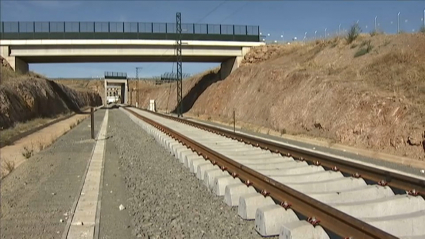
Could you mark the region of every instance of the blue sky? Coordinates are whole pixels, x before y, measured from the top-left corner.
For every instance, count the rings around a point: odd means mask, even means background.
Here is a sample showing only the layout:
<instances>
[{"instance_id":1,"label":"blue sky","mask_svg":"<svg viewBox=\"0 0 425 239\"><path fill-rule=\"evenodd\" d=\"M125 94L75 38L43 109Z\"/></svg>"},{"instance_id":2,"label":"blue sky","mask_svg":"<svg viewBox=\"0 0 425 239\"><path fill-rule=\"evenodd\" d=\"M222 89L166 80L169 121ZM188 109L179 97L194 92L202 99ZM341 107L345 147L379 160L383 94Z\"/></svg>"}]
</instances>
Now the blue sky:
<instances>
[{"instance_id":1,"label":"blue sky","mask_svg":"<svg viewBox=\"0 0 425 239\"><path fill-rule=\"evenodd\" d=\"M422 24L423 12L425 8L425 1L407 1L403 0L393 1L251 1L117 1L41 1L1 0L1 21L115 21L138 22L175 22L175 12L182 12L182 23L238 24L243 25L259 25L261 32L265 35L271 34L266 41L287 41L294 38L303 39L306 31L308 39L314 37L314 32L317 31L317 37L323 37L326 29L328 34L336 33L341 23L341 29L347 29L354 23L358 21L364 32L369 32L373 29L375 16L380 29L388 33L395 33L397 29L397 13L400 12L400 28L406 32L417 31ZM140 76L155 76L172 70L173 63L72 63L70 64L31 64L29 69L53 77L90 77L103 75L104 71L113 71L126 72L130 76L135 76L136 67L143 67ZM183 63L183 72L194 74L219 65L214 63Z\"/></svg>"}]
</instances>

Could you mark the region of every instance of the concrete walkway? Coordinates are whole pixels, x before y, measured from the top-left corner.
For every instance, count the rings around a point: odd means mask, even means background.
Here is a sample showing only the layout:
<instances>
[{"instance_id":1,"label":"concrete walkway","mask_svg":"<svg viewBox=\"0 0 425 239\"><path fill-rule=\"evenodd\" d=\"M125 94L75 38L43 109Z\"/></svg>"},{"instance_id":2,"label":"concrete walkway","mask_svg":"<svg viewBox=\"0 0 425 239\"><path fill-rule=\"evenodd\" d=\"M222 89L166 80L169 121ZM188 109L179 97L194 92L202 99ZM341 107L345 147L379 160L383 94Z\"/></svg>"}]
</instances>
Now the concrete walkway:
<instances>
[{"instance_id":1,"label":"concrete walkway","mask_svg":"<svg viewBox=\"0 0 425 239\"><path fill-rule=\"evenodd\" d=\"M67 239L79 239L88 238L93 239L95 234L94 232L96 224L96 214L98 207L101 177L103 169L103 163L105 147L106 133L108 122L108 110L106 110L105 116L102 124L90 162L88 170L85 179L84 185L80 195L67 237Z\"/></svg>"},{"instance_id":2,"label":"concrete walkway","mask_svg":"<svg viewBox=\"0 0 425 239\"><path fill-rule=\"evenodd\" d=\"M48 148L28 159L1 182L1 205L2 213L0 221L1 238L60 238L66 230L67 221L72 217L71 210L81 190L84 176L96 142L90 138L90 119L89 117L66 134L61 137ZM106 110L100 110L95 113L95 134L97 135Z\"/></svg>"}]
</instances>

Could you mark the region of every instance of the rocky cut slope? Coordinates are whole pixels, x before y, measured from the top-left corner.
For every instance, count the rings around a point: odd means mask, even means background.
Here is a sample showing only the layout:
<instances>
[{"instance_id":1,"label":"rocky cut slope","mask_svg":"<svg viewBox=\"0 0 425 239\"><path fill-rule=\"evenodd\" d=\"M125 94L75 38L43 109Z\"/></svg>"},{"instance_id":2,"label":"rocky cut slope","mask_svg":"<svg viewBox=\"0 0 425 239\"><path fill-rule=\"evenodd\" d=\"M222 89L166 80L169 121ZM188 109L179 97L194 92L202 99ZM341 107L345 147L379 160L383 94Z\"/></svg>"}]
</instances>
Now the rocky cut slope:
<instances>
[{"instance_id":1,"label":"rocky cut slope","mask_svg":"<svg viewBox=\"0 0 425 239\"><path fill-rule=\"evenodd\" d=\"M323 139L332 142L421 160L425 159L425 34L380 35L362 35L350 44L343 37L303 44L279 45L270 45L254 48L247 54L241 67L223 81L218 81L218 76L209 76L208 87L200 91L190 91L196 85L205 80L205 76L194 77L184 84L185 98L195 98L194 106L189 109L188 114L225 122L231 120L235 109L237 122L270 129L278 132ZM143 107L149 99L156 99L160 110L175 108L175 86L161 86L144 86L139 95L139 100Z\"/></svg>"},{"instance_id":2,"label":"rocky cut slope","mask_svg":"<svg viewBox=\"0 0 425 239\"><path fill-rule=\"evenodd\" d=\"M2 58L1 78L0 79L0 129L12 128L16 123L23 122L37 118L54 117L58 115L72 111L79 112L81 108L88 106L98 106L102 104L101 97L96 93L85 90L76 90L54 82L34 73L30 73L23 75L16 74Z\"/></svg>"}]
</instances>

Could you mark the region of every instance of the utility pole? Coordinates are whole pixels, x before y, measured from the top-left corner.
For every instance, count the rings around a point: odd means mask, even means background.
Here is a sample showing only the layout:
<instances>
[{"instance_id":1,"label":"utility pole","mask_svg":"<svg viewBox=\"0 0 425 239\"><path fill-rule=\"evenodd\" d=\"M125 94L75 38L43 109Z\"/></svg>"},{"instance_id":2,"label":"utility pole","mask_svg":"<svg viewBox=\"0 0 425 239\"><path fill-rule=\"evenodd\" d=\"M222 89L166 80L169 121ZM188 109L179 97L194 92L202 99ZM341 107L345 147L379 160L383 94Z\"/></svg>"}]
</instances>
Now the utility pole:
<instances>
[{"instance_id":1,"label":"utility pole","mask_svg":"<svg viewBox=\"0 0 425 239\"><path fill-rule=\"evenodd\" d=\"M375 16L375 26L374 24L375 28L374 26L375 29L375 33L377 30L377 16Z\"/></svg>"},{"instance_id":2,"label":"utility pole","mask_svg":"<svg viewBox=\"0 0 425 239\"><path fill-rule=\"evenodd\" d=\"M397 33L400 33L400 12L398 12L397 28Z\"/></svg>"},{"instance_id":3,"label":"utility pole","mask_svg":"<svg viewBox=\"0 0 425 239\"><path fill-rule=\"evenodd\" d=\"M425 8L423 11L423 26L425 29Z\"/></svg>"},{"instance_id":4,"label":"utility pole","mask_svg":"<svg viewBox=\"0 0 425 239\"><path fill-rule=\"evenodd\" d=\"M177 70L176 74L177 90L177 111L178 117L182 117L183 106L182 97L182 38L181 17L181 13L177 11L176 16L176 31L177 35L176 44L176 60Z\"/></svg>"},{"instance_id":5,"label":"utility pole","mask_svg":"<svg viewBox=\"0 0 425 239\"><path fill-rule=\"evenodd\" d=\"M136 79L139 79L139 70L140 70L144 67L136 67Z\"/></svg>"}]
</instances>

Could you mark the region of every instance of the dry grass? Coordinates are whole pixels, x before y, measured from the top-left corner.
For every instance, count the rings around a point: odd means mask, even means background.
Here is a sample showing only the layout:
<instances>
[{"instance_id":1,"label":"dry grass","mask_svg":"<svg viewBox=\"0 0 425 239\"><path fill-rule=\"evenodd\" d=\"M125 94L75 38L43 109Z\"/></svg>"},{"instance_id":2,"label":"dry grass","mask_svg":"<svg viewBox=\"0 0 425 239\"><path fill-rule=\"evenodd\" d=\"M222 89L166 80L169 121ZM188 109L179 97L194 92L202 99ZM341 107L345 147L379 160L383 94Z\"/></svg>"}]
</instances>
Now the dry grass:
<instances>
[{"instance_id":1,"label":"dry grass","mask_svg":"<svg viewBox=\"0 0 425 239\"><path fill-rule=\"evenodd\" d=\"M20 81L25 80L29 78L34 78L45 79L47 78L43 75L32 71L27 72L29 73L24 74L17 72L13 71L13 69L9 67L1 67L0 81L0 85L8 83L15 83Z\"/></svg>"},{"instance_id":2,"label":"dry grass","mask_svg":"<svg viewBox=\"0 0 425 239\"><path fill-rule=\"evenodd\" d=\"M16 72L11 69L6 67L2 67L1 69L0 80L0 85L5 83L10 82L20 77L22 74Z\"/></svg>"},{"instance_id":3,"label":"dry grass","mask_svg":"<svg viewBox=\"0 0 425 239\"><path fill-rule=\"evenodd\" d=\"M47 147L42 141L38 141L37 143L38 149L38 151L42 151L43 150Z\"/></svg>"},{"instance_id":4,"label":"dry grass","mask_svg":"<svg viewBox=\"0 0 425 239\"><path fill-rule=\"evenodd\" d=\"M374 30L370 32L370 36L374 37L373 36L383 35L385 33L379 30Z\"/></svg>"},{"instance_id":5,"label":"dry grass","mask_svg":"<svg viewBox=\"0 0 425 239\"><path fill-rule=\"evenodd\" d=\"M77 120L69 125L69 128L70 130L74 128L81 123L84 119L77 119Z\"/></svg>"},{"instance_id":6,"label":"dry grass","mask_svg":"<svg viewBox=\"0 0 425 239\"><path fill-rule=\"evenodd\" d=\"M354 57L357 57L362 56L370 52L373 48L373 46L371 44L371 40L367 40L369 41L365 41L359 46L361 47L354 55Z\"/></svg>"},{"instance_id":7,"label":"dry grass","mask_svg":"<svg viewBox=\"0 0 425 239\"><path fill-rule=\"evenodd\" d=\"M370 81L376 86L385 90L396 93L395 96L409 99L411 102L419 105L425 103L425 82L423 78L425 75L425 67L422 62L419 61L419 56L412 52L408 52L397 50L379 57L371 64L362 70L361 74L368 77L371 77Z\"/></svg>"},{"instance_id":8,"label":"dry grass","mask_svg":"<svg viewBox=\"0 0 425 239\"><path fill-rule=\"evenodd\" d=\"M5 129L6 130L0 130L0 145L4 146L13 144L12 139L17 136L28 131L38 127L46 124L53 120L64 117L68 116L72 113L63 113L65 114L60 114L58 115L54 118L38 118L24 122L20 122L16 123L14 127Z\"/></svg>"},{"instance_id":9,"label":"dry grass","mask_svg":"<svg viewBox=\"0 0 425 239\"><path fill-rule=\"evenodd\" d=\"M77 122L73 122L75 123L72 123L69 127L70 130L74 128L75 126L76 128Z\"/></svg>"},{"instance_id":10,"label":"dry grass","mask_svg":"<svg viewBox=\"0 0 425 239\"><path fill-rule=\"evenodd\" d=\"M16 123L14 127L10 128L0 131L0 144L4 146L9 145L13 143L11 139L27 131L35 128L45 124L52 120L53 119L45 118L38 118L22 123Z\"/></svg>"},{"instance_id":11,"label":"dry grass","mask_svg":"<svg viewBox=\"0 0 425 239\"><path fill-rule=\"evenodd\" d=\"M55 82L66 86L79 91L95 91L97 90L101 94L104 88L104 84L103 80L85 80L65 79L61 79L59 80L54 80Z\"/></svg>"},{"instance_id":12,"label":"dry grass","mask_svg":"<svg viewBox=\"0 0 425 239\"><path fill-rule=\"evenodd\" d=\"M35 78L46 79L48 78L44 75L36 72L30 71L25 75L27 75Z\"/></svg>"},{"instance_id":13,"label":"dry grass","mask_svg":"<svg viewBox=\"0 0 425 239\"><path fill-rule=\"evenodd\" d=\"M2 158L1 171L1 179L2 179L13 171L14 171L15 167L15 162L8 159Z\"/></svg>"},{"instance_id":14,"label":"dry grass","mask_svg":"<svg viewBox=\"0 0 425 239\"><path fill-rule=\"evenodd\" d=\"M50 135L48 139L45 137L42 138L36 141L37 149L38 149L37 152L39 152L47 148L51 145L58 139L54 137L55 136ZM61 136L57 137L59 138Z\"/></svg>"},{"instance_id":15,"label":"dry grass","mask_svg":"<svg viewBox=\"0 0 425 239\"><path fill-rule=\"evenodd\" d=\"M12 161L6 159L2 162L4 166L4 167L7 171L8 173L12 172L15 168L15 163Z\"/></svg>"},{"instance_id":16,"label":"dry grass","mask_svg":"<svg viewBox=\"0 0 425 239\"><path fill-rule=\"evenodd\" d=\"M54 142L53 138L51 137L47 142L45 139L37 141L36 143L38 151L38 152L43 150L45 149Z\"/></svg>"}]
</instances>

